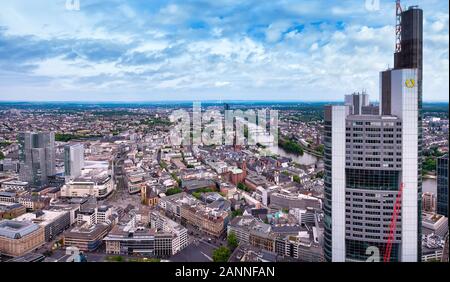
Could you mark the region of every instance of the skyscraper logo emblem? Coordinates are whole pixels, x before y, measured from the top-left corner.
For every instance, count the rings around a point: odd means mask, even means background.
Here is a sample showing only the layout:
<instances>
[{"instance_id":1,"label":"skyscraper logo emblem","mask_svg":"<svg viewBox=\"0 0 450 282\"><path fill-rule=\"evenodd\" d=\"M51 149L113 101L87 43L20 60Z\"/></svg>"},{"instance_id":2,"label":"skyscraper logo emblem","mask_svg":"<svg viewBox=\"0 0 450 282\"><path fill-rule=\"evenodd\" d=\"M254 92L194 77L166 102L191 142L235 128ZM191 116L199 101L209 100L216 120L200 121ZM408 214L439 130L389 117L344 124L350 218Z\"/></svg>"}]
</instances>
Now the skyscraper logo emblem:
<instances>
[{"instance_id":1,"label":"skyscraper logo emblem","mask_svg":"<svg viewBox=\"0 0 450 282\"><path fill-rule=\"evenodd\" d=\"M405 84L407 88L414 88L415 86L415 80L413 79L409 79L405 81Z\"/></svg>"}]
</instances>

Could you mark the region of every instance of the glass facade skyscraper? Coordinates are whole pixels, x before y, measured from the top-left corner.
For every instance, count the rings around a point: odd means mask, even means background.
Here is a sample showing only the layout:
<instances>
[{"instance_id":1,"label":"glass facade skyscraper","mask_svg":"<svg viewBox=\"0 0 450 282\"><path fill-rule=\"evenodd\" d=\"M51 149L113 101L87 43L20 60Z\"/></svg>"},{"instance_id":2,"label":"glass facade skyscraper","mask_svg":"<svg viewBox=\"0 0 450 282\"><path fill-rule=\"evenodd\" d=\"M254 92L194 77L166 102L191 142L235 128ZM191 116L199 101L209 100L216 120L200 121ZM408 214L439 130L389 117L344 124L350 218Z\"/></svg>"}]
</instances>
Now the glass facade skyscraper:
<instances>
[{"instance_id":1,"label":"glass facade skyscraper","mask_svg":"<svg viewBox=\"0 0 450 282\"><path fill-rule=\"evenodd\" d=\"M66 179L72 179L77 177L81 175L81 171L84 165L84 144L73 144L71 145L66 145L64 148L64 163L65 175Z\"/></svg>"},{"instance_id":2,"label":"glass facade skyscraper","mask_svg":"<svg viewBox=\"0 0 450 282\"><path fill-rule=\"evenodd\" d=\"M56 174L55 163L55 137L54 132L37 133L27 132L21 132L18 136L20 171L20 180L29 182L32 186L41 186L48 183L48 176L53 176Z\"/></svg>"},{"instance_id":3,"label":"glass facade skyscraper","mask_svg":"<svg viewBox=\"0 0 450 282\"><path fill-rule=\"evenodd\" d=\"M437 213L445 216L449 218L448 205L448 181L449 171L448 154L437 159Z\"/></svg>"}]
</instances>

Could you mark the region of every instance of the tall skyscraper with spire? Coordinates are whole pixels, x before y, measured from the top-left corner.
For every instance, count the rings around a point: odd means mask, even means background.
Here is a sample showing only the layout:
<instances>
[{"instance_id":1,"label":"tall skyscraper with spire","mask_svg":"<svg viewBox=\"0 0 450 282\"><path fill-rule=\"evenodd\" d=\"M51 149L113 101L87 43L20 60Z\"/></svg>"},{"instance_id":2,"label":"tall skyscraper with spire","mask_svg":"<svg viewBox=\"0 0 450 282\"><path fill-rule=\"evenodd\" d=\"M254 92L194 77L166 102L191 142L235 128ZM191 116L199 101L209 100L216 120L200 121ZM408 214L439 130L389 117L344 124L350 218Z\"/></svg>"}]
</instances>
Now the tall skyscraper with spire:
<instances>
[{"instance_id":1,"label":"tall skyscraper with spire","mask_svg":"<svg viewBox=\"0 0 450 282\"><path fill-rule=\"evenodd\" d=\"M422 34L423 11L414 5L404 11L397 4L398 22L397 30L399 38L394 56L394 68L380 73L380 99L379 112L366 113L354 110L361 107L353 102L359 100L347 98L344 106L326 106L325 111L324 143L325 147L325 198L324 202L325 220L325 231L324 246L325 256L328 261L421 261L421 197L422 187L421 170L422 148Z\"/></svg>"}]
</instances>

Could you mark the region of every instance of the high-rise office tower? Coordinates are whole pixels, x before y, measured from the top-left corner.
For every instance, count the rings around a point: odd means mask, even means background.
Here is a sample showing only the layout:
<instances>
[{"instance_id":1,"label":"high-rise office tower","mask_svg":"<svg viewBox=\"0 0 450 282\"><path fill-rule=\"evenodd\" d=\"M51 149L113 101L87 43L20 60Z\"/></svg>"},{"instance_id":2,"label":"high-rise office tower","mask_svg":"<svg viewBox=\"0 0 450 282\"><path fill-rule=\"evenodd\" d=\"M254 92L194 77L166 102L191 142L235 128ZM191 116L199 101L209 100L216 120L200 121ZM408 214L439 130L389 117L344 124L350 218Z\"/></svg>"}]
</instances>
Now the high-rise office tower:
<instances>
[{"instance_id":1,"label":"high-rise office tower","mask_svg":"<svg viewBox=\"0 0 450 282\"><path fill-rule=\"evenodd\" d=\"M448 154L437 159L437 213L445 216L449 218L448 205L448 181L449 171Z\"/></svg>"},{"instance_id":2,"label":"high-rise office tower","mask_svg":"<svg viewBox=\"0 0 450 282\"><path fill-rule=\"evenodd\" d=\"M358 114L358 115L363 113L362 109L365 107L369 106L369 95L364 92L362 93L354 93L349 95L345 95L345 105L351 106L350 110L352 114Z\"/></svg>"},{"instance_id":3,"label":"high-rise office tower","mask_svg":"<svg viewBox=\"0 0 450 282\"><path fill-rule=\"evenodd\" d=\"M55 163L55 137L54 132L36 133L26 132L22 132L18 134L20 170L20 180L29 182L31 185L38 186L47 184L48 180L48 176L53 176L56 174Z\"/></svg>"},{"instance_id":4,"label":"high-rise office tower","mask_svg":"<svg viewBox=\"0 0 450 282\"><path fill-rule=\"evenodd\" d=\"M401 40L394 56L395 68L380 73L380 113L364 114L352 110L360 106L348 98L344 106L326 106L325 111L324 143L325 147L325 198L324 202L325 226L324 252L327 261L382 261L387 253L390 261L420 261L421 231L421 177L422 125L421 121L422 79L422 10L412 6L408 10L401 12Z\"/></svg>"},{"instance_id":5,"label":"high-rise office tower","mask_svg":"<svg viewBox=\"0 0 450 282\"><path fill-rule=\"evenodd\" d=\"M72 145L66 145L64 148L64 159L65 175L66 179L72 179L77 177L81 175L81 171L84 165L84 144L74 144Z\"/></svg>"},{"instance_id":6,"label":"high-rise office tower","mask_svg":"<svg viewBox=\"0 0 450 282\"><path fill-rule=\"evenodd\" d=\"M422 196L422 210L428 212L435 212L436 210L436 195L433 193L429 192L425 192Z\"/></svg>"}]
</instances>

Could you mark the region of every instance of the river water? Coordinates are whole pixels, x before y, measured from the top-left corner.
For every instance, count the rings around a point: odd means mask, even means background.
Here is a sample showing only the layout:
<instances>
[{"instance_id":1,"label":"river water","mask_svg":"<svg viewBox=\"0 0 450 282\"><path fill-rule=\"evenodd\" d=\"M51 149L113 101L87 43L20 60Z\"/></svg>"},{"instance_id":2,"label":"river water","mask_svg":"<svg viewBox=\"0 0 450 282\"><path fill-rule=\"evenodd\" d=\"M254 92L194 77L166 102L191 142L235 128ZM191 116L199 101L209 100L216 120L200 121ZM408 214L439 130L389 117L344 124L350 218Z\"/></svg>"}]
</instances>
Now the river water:
<instances>
[{"instance_id":1,"label":"river water","mask_svg":"<svg viewBox=\"0 0 450 282\"><path fill-rule=\"evenodd\" d=\"M267 148L272 154L276 154L280 156L285 157L292 159L293 162L303 165L312 165L316 164L320 167L324 165L322 159L310 154L309 153L305 151L303 155L299 155L291 153L286 152L284 149L278 146L273 146Z\"/></svg>"},{"instance_id":2,"label":"river water","mask_svg":"<svg viewBox=\"0 0 450 282\"><path fill-rule=\"evenodd\" d=\"M423 181L422 188L423 192L430 192L435 194L436 196L437 194L437 180L435 179L429 178L425 178L427 179L423 179Z\"/></svg>"}]
</instances>

